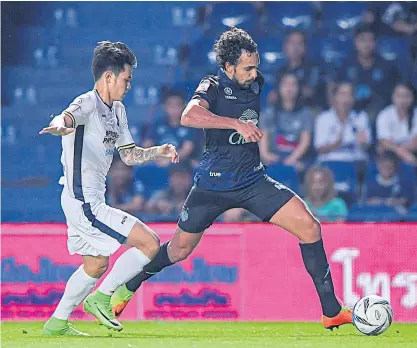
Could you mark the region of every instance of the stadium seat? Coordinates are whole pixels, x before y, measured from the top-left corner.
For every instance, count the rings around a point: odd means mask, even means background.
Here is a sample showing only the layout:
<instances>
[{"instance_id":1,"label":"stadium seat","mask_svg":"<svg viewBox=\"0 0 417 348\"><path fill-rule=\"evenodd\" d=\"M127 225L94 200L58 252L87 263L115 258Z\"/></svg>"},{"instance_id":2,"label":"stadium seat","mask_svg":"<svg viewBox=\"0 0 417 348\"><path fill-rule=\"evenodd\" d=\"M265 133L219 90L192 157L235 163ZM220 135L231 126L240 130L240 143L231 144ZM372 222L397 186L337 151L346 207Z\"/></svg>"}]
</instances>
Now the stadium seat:
<instances>
[{"instance_id":1,"label":"stadium seat","mask_svg":"<svg viewBox=\"0 0 417 348\"><path fill-rule=\"evenodd\" d=\"M382 222L397 221L401 221L403 217L395 208L389 206L383 205L370 205L354 204L350 209L348 214L347 221L354 222L366 221L367 222Z\"/></svg>"},{"instance_id":2,"label":"stadium seat","mask_svg":"<svg viewBox=\"0 0 417 348\"><path fill-rule=\"evenodd\" d=\"M332 171L334 177L335 183L335 187L340 196L349 204L353 203L356 200L358 187L357 186L357 182L355 164L349 162L327 161L325 162L321 162L320 165L327 167Z\"/></svg>"},{"instance_id":3,"label":"stadium seat","mask_svg":"<svg viewBox=\"0 0 417 348\"><path fill-rule=\"evenodd\" d=\"M342 60L350 55L353 51L353 45L351 40L341 40L337 38L319 35L312 37L309 45L310 51L313 57L318 60L322 60L328 64L334 64L339 65Z\"/></svg>"},{"instance_id":4,"label":"stadium seat","mask_svg":"<svg viewBox=\"0 0 417 348\"><path fill-rule=\"evenodd\" d=\"M377 48L380 55L385 59L393 62L397 66L401 73L404 78L408 78L411 71L412 67L411 61L410 42L407 38L403 37L378 37L378 43Z\"/></svg>"},{"instance_id":5,"label":"stadium seat","mask_svg":"<svg viewBox=\"0 0 417 348\"><path fill-rule=\"evenodd\" d=\"M336 36L343 35L349 37L352 32L360 23L362 14L365 10L365 2L330 1L322 3L322 26L323 32L327 32L331 35Z\"/></svg>"},{"instance_id":6,"label":"stadium seat","mask_svg":"<svg viewBox=\"0 0 417 348\"><path fill-rule=\"evenodd\" d=\"M266 172L269 176L278 181L282 183L296 192L298 192L299 188L298 175L294 167L281 164L273 164L268 166Z\"/></svg>"},{"instance_id":7,"label":"stadium seat","mask_svg":"<svg viewBox=\"0 0 417 348\"><path fill-rule=\"evenodd\" d=\"M314 25L314 10L310 2L266 2L267 25L266 23L268 34L277 30L275 29L284 30L295 29L310 30Z\"/></svg>"},{"instance_id":8,"label":"stadium seat","mask_svg":"<svg viewBox=\"0 0 417 348\"><path fill-rule=\"evenodd\" d=\"M249 2L236 2L232 5L227 2L218 2L213 5L213 10L208 19L210 26L207 35L216 35L219 33L232 27L237 27L252 32L256 29L257 21L257 16L254 5Z\"/></svg>"},{"instance_id":9,"label":"stadium seat","mask_svg":"<svg viewBox=\"0 0 417 348\"><path fill-rule=\"evenodd\" d=\"M410 221L417 222L417 203L414 204L414 205L410 207L407 214L405 219L406 221Z\"/></svg>"},{"instance_id":10,"label":"stadium seat","mask_svg":"<svg viewBox=\"0 0 417 348\"><path fill-rule=\"evenodd\" d=\"M148 165L139 166L135 167L135 181L143 184L145 191L145 196L148 198L156 191L167 187L168 183L168 167L159 167L153 164L146 164Z\"/></svg>"},{"instance_id":11,"label":"stadium seat","mask_svg":"<svg viewBox=\"0 0 417 348\"><path fill-rule=\"evenodd\" d=\"M266 73L271 72L276 72L280 65L284 62L285 56L283 50L283 41L282 37L278 36L272 37L261 37L258 39L256 39L259 49L261 64L261 70Z\"/></svg>"}]
</instances>

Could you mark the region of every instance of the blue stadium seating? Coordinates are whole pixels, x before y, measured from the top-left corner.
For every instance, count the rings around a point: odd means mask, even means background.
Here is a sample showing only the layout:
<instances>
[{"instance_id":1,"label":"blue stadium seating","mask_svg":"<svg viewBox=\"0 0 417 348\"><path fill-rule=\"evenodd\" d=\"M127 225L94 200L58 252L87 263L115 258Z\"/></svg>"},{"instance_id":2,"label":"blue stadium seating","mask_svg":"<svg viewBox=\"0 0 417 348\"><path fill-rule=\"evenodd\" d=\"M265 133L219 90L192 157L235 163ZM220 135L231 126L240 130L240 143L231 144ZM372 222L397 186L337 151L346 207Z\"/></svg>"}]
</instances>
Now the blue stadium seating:
<instances>
[{"instance_id":1,"label":"blue stadium seating","mask_svg":"<svg viewBox=\"0 0 417 348\"><path fill-rule=\"evenodd\" d=\"M329 64L334 64L339 65L342 60L348 56L353 53L353 44L351 40L342 40L337 38L326 36L320 35L316 35L311 38L309 46L312 54L313 58L321 60Z\"/></svg>"},{"instance_id":2,"label":"blue stadium seating","mask_svg":"<svg viewBox=\"0 0 417 348\"><path fill-rule=\"evenodd\" d=\"M344 198L347 203L350 204L356 200L358 189L356 174L355 164L349 162L327 161L319 163L322 165L329 168L332 172L334 176L336 190L342 198Z\"/></svg>"},{"instance_id":3,"label":"blue stadium seating","mask_svg":"<svg viewBox=\"0 0 417 348\"><path fill-rule=\"evenodd\" d=\"M228 2L218 2L213 5L213 10L208 19L210 24L210 28L207 35L216 35L221 32L235 26L251 32L255 31L257 20L256 21L257 16L254 5L249 2L234 2L232 7Z\"/></svg>"},{"instance_id":4,"label":"blue stadium seating","mask_svg":"<svg viewBox=\"0 0 417 348\"><path fill-rule=\"evenodd\" d=\"M409 221L417 222L417 203L415 204L409 208L408 212L406 216L406 220Z\"/></svg>"},{"instance_id":5,"label":"blue stadium seating","mask_svg":"<svg viewBox=\"0 0 417 348\"><path fill-rule=\"evenodd\" d=\"M281 164L273 164L268 166L266 173L274 179L282 183L296 192L299 192L299 188L298 175L294 167Z\"/></svg>"},{"instance_id":6,"label":"blue stadium seating","mask_svg":"<svg viewBox=\"0 0 417 348\"><path fill-rule=\"evenodd\" d=\"M147 165L139 166L135 167L135 181L142 183L145 190L145 196L149 198L149 197L154 191L166 188L168 184L168 167L159 167L153 164L149 164Z\"/></svg>"},{"instance_id":7,"label":"blue stadium seating","mask_svg":"<svg viewBox=\"0 0 417 348\"><path fill-rule=\"evenodd\" d=\"M354 222L359 221L380 222L397 221L401 221L404 217L394 208L389 206L383 205L368 205L354 204L350 209L347 219L347 221Z\"/></svg>"},{"instance_id":8,"label":"blue stadium seating","mask_svg":"<svg viewBox=\"0 0 417 348\"><path fill-rule=\"evenodd\" d=\"M361 16L365 10L365 2L331 1L322 3L322 17L323 31L335 36L343 35L347 36L351 35L353 30L360 24Z\"/></svg>"},{"instance_id":9,"label":"blue stadium seating","mask_svg":"<svg viewBox=\"0 0 417 348\"><path fill-rule=\"evenodd\" d=\"M265 2L267 17L267 30L269 34L278 30L282 30L299 29L308 31L313 28L315 21L315 14L311 2Z\"/></svg>"},{"instance_id":10,"label":"blue stadium seating","mask_svg":"<svg viewBox=\"0 0 417 348\"><path fill-rule=\"evenodd\" d=\"M404 53L410 52L410 42L407 38L401 37L379 37L378 40L378 44L377 46L379 54L385 59L393 62L398 68L401 73L403 78L408 79L411 72L412 66L410 57Z\"/></svg>"}]
</instances>

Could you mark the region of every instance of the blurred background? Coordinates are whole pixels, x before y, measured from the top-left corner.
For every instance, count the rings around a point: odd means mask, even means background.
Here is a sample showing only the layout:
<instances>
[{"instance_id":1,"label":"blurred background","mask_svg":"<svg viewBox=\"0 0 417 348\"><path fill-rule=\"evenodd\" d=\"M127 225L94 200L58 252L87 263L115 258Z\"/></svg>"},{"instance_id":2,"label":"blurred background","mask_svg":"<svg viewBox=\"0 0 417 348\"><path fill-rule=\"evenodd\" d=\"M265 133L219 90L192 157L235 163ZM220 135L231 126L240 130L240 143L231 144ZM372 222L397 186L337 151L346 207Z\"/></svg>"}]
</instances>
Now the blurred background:
<instances>
[{"instance_id":1,"label":"blurred background","mask_svg":"<svg viewBox=\"0 0 417 348\"><path fill-rule=\"evenodd\" d=\"M270 175L298 192L322 221L417 221L416 189L417 141L417 114L415 89L417 85L417 2L194 2L2 2L2 48L1 135L2 157L2 222L65 222L60 206L61 146L59 137L38 136L38 131L50 121L50 115L60 113L77 96L92 88L91 60L94 46L101 40L122 41L132 49L138 58L132 89L125 99L130 128L136 142L139 146L151 146L168 142L176 145L182 160L180 165L173 166L160 162L134 168L125 166L116 156L108 178L107 197L110 205L130 212L144 221L176 221L192 182L193 171L204 149L203 131L181 127L180 120L182 111L203 75L217 72L212 45L221 32L234 25L247 30L258 43L261 60L260 70L265 76L266 84L262 92L261 128L265 135L260 145L262 158ZM256 221L255 217L243 210L231 210L220 217L219 221Z\"/></svg>"}]
</instances>

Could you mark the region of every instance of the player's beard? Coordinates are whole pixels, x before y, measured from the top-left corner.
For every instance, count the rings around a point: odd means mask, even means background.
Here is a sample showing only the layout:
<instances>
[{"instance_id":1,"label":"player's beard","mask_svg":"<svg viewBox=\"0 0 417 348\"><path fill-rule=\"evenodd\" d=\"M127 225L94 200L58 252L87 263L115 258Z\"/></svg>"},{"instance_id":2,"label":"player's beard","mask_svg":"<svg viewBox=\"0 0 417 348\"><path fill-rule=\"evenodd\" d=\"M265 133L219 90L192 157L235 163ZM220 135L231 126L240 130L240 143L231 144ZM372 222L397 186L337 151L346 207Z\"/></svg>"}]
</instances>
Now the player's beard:
<instances>
[{"instance_id":1,"label":"player's beard","mask_svg":"<svg viewBox=\"0 0 417 348\"><path fill-rule=\"evenodd\" d=\"M249 89L251 84L252 84L253 81L249 82L251 83L246 82L242 83L236 78L236 75L233 76L233 81L242 89Z\"/></svg>"}]
</instances>

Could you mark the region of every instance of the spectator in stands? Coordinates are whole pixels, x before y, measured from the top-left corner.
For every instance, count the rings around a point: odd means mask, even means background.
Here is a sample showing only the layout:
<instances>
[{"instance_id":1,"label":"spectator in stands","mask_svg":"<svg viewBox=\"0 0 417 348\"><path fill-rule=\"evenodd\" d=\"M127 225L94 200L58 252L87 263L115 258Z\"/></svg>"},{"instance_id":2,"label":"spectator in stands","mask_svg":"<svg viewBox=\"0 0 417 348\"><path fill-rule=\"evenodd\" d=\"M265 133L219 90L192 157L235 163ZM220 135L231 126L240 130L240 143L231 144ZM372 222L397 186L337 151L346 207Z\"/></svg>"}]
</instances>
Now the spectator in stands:
<instances>
[{"instance_id":1,"label":"spectator in stands","mask_svg":"<svg viewBox=\"0 0 417 348\"><path fill-rule=\"evenodd\" d=\"M392 104L380 112L377 119L377 126L378 150L379 152L387 150L393 151L400 159L406 163L417 166L417 108L414 104L415 98L413 88L409 83L398 83L394 89L392 97Z\"/></svg>"},{"instance_id":2,"label":"spectator in stands","mask_svg":"<svg viewBox=\"0 0 417 348\"><path fill-rule=\"evenodd\" d=\"M353 108L354 101L353 92L354 89L352 84L348 82L343 82L335 85L333 100L333 107L317 116L315 126L314 145L317 152L319 162L326 161L334 161L357 162L364 161L368 158L366 150L371 143L371 131L368 118L364 111L356 112Z\"/></svg>"},{"instance_id":3,"label":"spectator in stands","mask_svg":"<svg viewBox=\"0 0 417 348\"><path fill-rule=\"evenodd\" d=\"M109 171L109 181L107 187L107 202L116 208L127 212L131 214L137 213L143 210L144 206L144 188L141 182L134 182L133 178L134 176L133 171L133 167L128 166L119 159L115 158Z\"/></svg>"},{"instance_id":4,"label":"spectator in stands","mask_svg":"<svg viewBox=\"0 0 417 348\"><path fill-rule=\"evenodd\" d=\"M186 198L192 185L192 169L190 164L186 161L174 166L169 166L169 179L168 188L160 190L154 193L146 204L146 209L148 213L154 214L175 215L176 219L181 211Z\"/></svg>"},{"instance_id":5,"label":"spectator in stands","mask_svg":"<svg viewBox=\"0 0 417 348\"><path fill-rule=\"evenodd\" d=\"M339 222L344 221L347 215L348 211L346 204L342 198L337 197L333 176L330 170L326 167L312 167L307 170L304 180L304 188L306 195L305 201L315 216L316 216L322 221L326 221Z\"/></svg>"},{"instance_id":6,"label":"spectator in stands","mask_svg":"<svg viewBox=\"0 0 417 348\"><path fill-rule=\"evenodd\" d=\"M265 163L270 164L281 162L295 167L301 171L305 166L305 158L311 144L311 136L313 125L313 117L309 109L304 106L302 100L299 82L295 74L289 73L285 73L282 77L278 89L278 99L275 104L268 107L260 119L260 127L263 131L264 135L260 143L260 150L262 159Z\"/></svg>"},{"instance_id":7,"label":"spectator in stands","mask_svg":"<svg viewBox=\"0 0 417 348\"><path fill-rule=\"evenodd\" d=\"M278 69L277 76L277 84L279 85L281 80L286 74L291 73L297 76L301 86L301 94L306 104L310 106L318 107L325 107L324 79L324 72L322 68L322 65L318 64L308 57L307 50L307 42L306 35L303 31L297 30L292 30L287 36L284 45L284 51L286 58L285 63ZM274 91L269 94L268 101L273 104L274 104L278 98L278 93Z\"/></svg>"},{"instance_id":8,"label":"spectator in stands","mask_svg":"<svg viewBox=\"0 0 417 348\"><path fill-rule=\"evenodd\" d=\"M363 15L363 22L371 26L379 33L383 35L407 35L411 36L417 34L417 7L415 3L411 2L390 2L392 1L383 2L377 1L379 2L369 2L368 8Z\"/></svg>"},{"instance_id":9,"label":"spectator in stands","mask_svg":"<svg viewBox=\"0 0 417 348\"><path fill-rule=\"evenodd\" d=\"M153 123L143 143L143 147L150 147L159 144L170 143L176 146L178 154L182 161L189 159L196 149L194 145L196 131L194 129L181 126L180 122L182 113L185 107L185 99L182 93L176 91L172 91L167 93L164 99L164 115L161 121ZM156 162L161 166L167 166L170 164L170 160L163 159Z\"/></svg>"},{"instance_id":10,"label":"spectator in stands","mask_svg":"<svg viewBox=\"0 0 417 348\"><path fill-rule=\"evenodd\" d=\"M390 62L379 56L376 52L376 40L375 33L367 26L362 26L357 29L354 42L356 55L347 59L335 72L335 76L332 78L333 82L348 81L355 85L355 109L359 110L363 110L367 113L371 120L375 120L377 114L381 110L389 103L390 97L395 84L399 77L399 73L396 67ZM330 88L333 88L333 84L330 84Z\"/></svg>"},{"instance_id":11,"label":"spectator in stands","mask_svg":"<svg viewBox=\"0 0 417 348\"><path fill-rule=\"evenodd\" d=\"M377 159L377 166L378 172L375 177L368 179L366 183L366 203L371 204L383 204L393 206L407 207L413 202L415 189L411 181L406 180L401 176L399 174L399 164L398 157L392 152L387 151L379 155Z\"/></svg>"}]
</instances>

